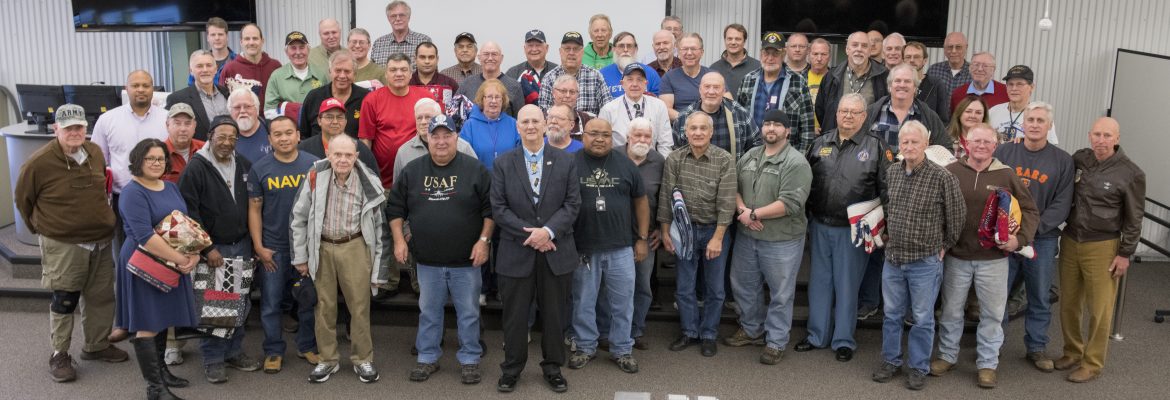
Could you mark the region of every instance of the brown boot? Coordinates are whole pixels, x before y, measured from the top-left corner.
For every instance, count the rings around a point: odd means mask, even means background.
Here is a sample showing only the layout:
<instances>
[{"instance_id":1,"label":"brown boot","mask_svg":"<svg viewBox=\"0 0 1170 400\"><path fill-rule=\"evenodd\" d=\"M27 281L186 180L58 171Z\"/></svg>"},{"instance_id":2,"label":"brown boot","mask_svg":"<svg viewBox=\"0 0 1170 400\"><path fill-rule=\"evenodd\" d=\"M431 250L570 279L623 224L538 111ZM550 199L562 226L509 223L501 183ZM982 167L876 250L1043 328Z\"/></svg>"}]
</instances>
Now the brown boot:
<instances>
[{"instance_id":1,"label":"brown boot","mask_svg":"<svg viewBox=\"0 0 1170 400\"><path fill-rule=\"evenodd\" d=\"M1100 375L1100 371L1092 371L1089 369L1082 366L1071 373L1067 376L1067 380L1071 382L1078 383L1085 383L1091 381L1095 379Z\"/></svg>"},{"instance_id":2,"label":"brown boot","mask_svg":"<svg viewBox=\"0 0 1170 400\"><path fill-rule=\"evenodd\" d=\"M1054 368L1057 370L1068 370L1079 365L1081 360L1078 358L1074 358L1066 355L1062 357L1054 362Z\"/></svg>"},{"instance_id":3,"label":"brown boot","mask_svg":"<svg viewBox=\"0 0 1170 400\"><path fill-rule=\"evenodd\" d=\"M986 368L978 370L978 386L982 388L988 389L995 388L997 384L997 374L995 369Z\"/></svg>"},{"instance_id":4,"label":"brown boot","mask_svg":"<svg viewBox=\"0 0 1170 400\"><path fill-rule=\"evenodd\" d=\"M76 371L73 365L75 362L71 356L66 352L60 352L51 356L49 363L50 369L49 369L52 379L57 382L70 382L76 380L77 376Z\"/></svg>"},{"instance_id":5,"label":"brown boot","mask_svg":"<svg viewBox=\"0 0 1170 400\"><path fill-rule=\"evenodd\" d=\"M955 365L940 358L936 359L930 363L930 369L929 373L933 376L940 377L944 375L952 369L953 369Z\"/></svg>"}]
</instances>

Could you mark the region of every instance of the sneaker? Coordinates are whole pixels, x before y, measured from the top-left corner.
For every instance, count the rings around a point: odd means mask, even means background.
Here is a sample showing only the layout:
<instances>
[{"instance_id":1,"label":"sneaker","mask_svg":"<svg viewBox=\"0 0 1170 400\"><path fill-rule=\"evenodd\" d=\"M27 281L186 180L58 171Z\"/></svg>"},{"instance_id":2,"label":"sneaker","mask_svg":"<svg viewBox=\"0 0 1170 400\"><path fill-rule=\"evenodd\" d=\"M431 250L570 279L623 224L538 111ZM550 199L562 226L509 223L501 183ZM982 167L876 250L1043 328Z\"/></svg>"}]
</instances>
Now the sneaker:
<instances>
[{"instance_id":1,"label":"sneaker","mask_svg":"<svg viewBox=\"0 0 1170 400\"><path fill-rule=\"evenodd\" d=\"M759 363L767 365L775 365L779 363L783 358L784 350L768 346L767 345L759 357Z\"/></svg>"},{"instance_id":2,"label":"sneaker","mask_svg":"<svg viewBox=\"0 0 1170 400\"><path fill-rule=\"evenodd\" d=\"M756 337L752 337L745 332L741 327L732 336L724 338L724 343L729 346L734 347L741 347L749 345L762 346L766 343L763 334Z\"/></svg>"},{"instance_id":3,"label":"sneaker","mask_svg":"<svg viewBox=\"0 0 1170 400\"><path fill-rule=\"evenodd\" d=\"M57 382L70 382L76 380L77 375L74 366L75 362L71 356L66 352L55 352L49 360L50 374L53 380Z\"/></svg>"},{"instance_id":4,"label":"sneaker","mask_svg":"<svg viewBox=\"0 0 1170 400\"><path fill-rule=\"evenodd\" d=\"M441 369L437 363L417 363L415 367L410 372L409 378L411 381L420 382L425 381L434 373Z\"/></svg>"},{"instance_id":5,"label":"sneaker","mask_svg":"<svg viewBox=\"0 0 1170 400\"><path fill-rule=\"evenodd\" d=\"M944 375L952 369L954 368L955 364L951 363L940 358L936 359L930 363L930 375L940 377Z\"/></svg>"},{"instance_id":6,"label":"sneaker","mask_svg":"<svg viewBox=\"0 0 1170 400\"><path fill-rule=\"evenodd\" d=\"M360 382L365 383L370 383L378 381L380 377L372 362L364 362L354 366L354 371L358 376Z\"/></svg>"},{"instance_id":7,"label":"sneaker","mask_svg":"<svg viewBox=\"0 0 1170 400\"><path fill-rule=\"evenodd\" d=\"M274 374L280 372L282 368L282 356L274 355L270 355L265 358L263 365L263 372L270 374Z\"/></svg>"},{"instance_id":8,"label":"sneaker","mask_svg":"<svg viewBox=\"0 0 1170 400\"><path fill-rule=\"evenodd\" d=\"M857 320L865 320L869 319L873 317L878 313L879 309L877 306L863 305L857 309Z\"/></svg>"},{"instance_id":9,"label":"sneaker","mask_svg":"<svg viewBox=\"0 0 1170 400\"><path fill-rule=\"evenodd\" d=\"M468 385L477 384L483 379L478 364L463 364L461 367L461 382Z\"/></svg>"},{"instance_id":10,"label":"sneaker","mask_svg":"<svg viewBox=\"0 0 1170 400\"><path fill-rule=\"evenodd\" d=\"M340 369L338 364L333 364L319 363L311 372L309 376L309 381L312 383L321 383L325 382L335 373Z\"/></svg>"},{"instance_id":11,"label":"sneaker","mask_svg":"<svg viewBox=\"0 0 1170 400\"><path fill-rule=\"evenodd\" d=\"M240 353L239 355L225 360L224 363L228 366L241 371L250 372L259 370L261 366L260 362L250 357L244 353Z\"/></svg>"},{"instance_id":12,"label":"sneaker","mask_svg":"<svg viewBox=\"0 0 1170 400\"><path fill-rule=\"evenodd\" d=\"M128 353L110 344L106 349L95 352L87 352L83 351L80 356L81 359L89 361L98 360L113 363L126 361L129 358Z\"/></svg>"},{"instance_id":13,"label":"sneaker","mask_svg":"<svg viewBox=\"0 0 1170 400\"><path fill-rule=\"evenodd\" d=\"M575 353L578 349L576 338L567 336L564 339L564 343L568 348L569 353Z\"/></svg>"},{"instance_id":14,"label":"sneaker","mask_svg":"<svg viewBox=\"0 0 1170 400\"><path fill-rule=\"evenodd\" d=\"M208 382L214 384L220 384L228 381L224 363L217 363L215 364L204 367L205 377Z\"/></svg>"},{"instance_id":15,"label":"sneaker","mask_svg":"<svg viewBox=\"0 0 1170 400\"><path fill-rule=\"evenodd\" d=\"M487 302L487 298L486 294L480 294L479 297L479 304L482 308L482 306L486 306Z\"/></svg>"},{"instance_id":16,"label":"sneaker","mask_svg":"<svg viewBox=\"0 0 1170 400\"><path fill-rule=\"evenodd\" d=\"M873 381L881 383L887 383L895 376L901 372L901 367L888 362L883 362L878 369L873 372L871 378Z\"/></svg>"},{"instance_id":17,"label":"sneaker","mask_svg":"<svg viewBox=\"0 0 1170 400\"><path fill-rule=\"evenodd\" d=\"M164 360L167 365L180 365L185 361L183 357L182 350L177 348L166 348L164 355Z\"/></svg>"},{"instance_id":18,"label":"sneaker","mask_svg":"<svg viewBox=\"0 0 1170 400\"><path fill-rule=\"evenodd\" d=\"M304 359L307 362L312 365L317 365L320 361L320 357L316 352L312 351L302 353L298 353L298 358Z\"/></svg>"},{"instance_id":19,"label":"sneaker","mask_svg":"<svg viewBox=\"0 0 1170 400\"><path fill-rule=\"evenodd\" d=\"M596 357L596 353L591 354L587 354L581 351L577 351L571 355L567 365L571 369L580 369L587 365L589 361L590 361Z\"/></svg>"},{"instance_id":20,"label":"sneaker","mask_svg":"<svg viewBox=\"0 0 1170 400\"><path fill-rule=\"evenodd\" d=\"M907 379L905 385L908 389L917 391L921 390L925 387L926 383L926 374L920 370L911 369L908 374Z\"/></svg>"},{"instance_id":21,"label":"sneaker","mask_svg":"<svg viewBox=\"0 0 1170 400\"><path fill-rule=\"evenodd\" d=\"M637 373L639 370L638 363L631 354L624 354L613 359L618 366L621 371L628 373Z\"/></svg>"},{"instance_id":22,"label":"sneaker","mask_svg":"<svg viewBox=\"0 0 1170 400\"><path fill-rule=\"evenodd\" d=\"M1043 372L1053 372L1055 369L1054 361L1042 351L1037 352L1032 352L1027 354L1027 360L1031 361L1037 369Z\"/></svg>"}]
</instances>

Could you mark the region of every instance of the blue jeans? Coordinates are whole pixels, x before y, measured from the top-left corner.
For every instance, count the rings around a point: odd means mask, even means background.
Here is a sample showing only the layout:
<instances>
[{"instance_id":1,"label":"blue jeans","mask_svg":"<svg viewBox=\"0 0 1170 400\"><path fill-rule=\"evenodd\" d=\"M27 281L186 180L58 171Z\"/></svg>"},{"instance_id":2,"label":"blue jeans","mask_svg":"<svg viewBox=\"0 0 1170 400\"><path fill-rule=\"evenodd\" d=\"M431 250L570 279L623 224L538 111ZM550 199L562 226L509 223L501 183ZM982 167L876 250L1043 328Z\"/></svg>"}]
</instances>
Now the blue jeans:
<instances>
[{"instance_id":1,"label":"blue jeans","mask_svg":"<svg viewBox=\"0 0 1170 400\"><path fill-rule=\"evenodd\" d=\"M857 344L853 336L856 325L857 297L869 256L862 248L856 247L851 243L850 228L829 226L814 220L810 220L811 259L810 276L808 286L809 299L808 340L814 347L822 348L829 346L834 349L844 347L855 349Z\"/></svg>"},{"instance_id":2,"label":"blue jeans","mask_svg":"<svg viewBox=\"0 0 1170 400\"><path fill-rule=\"evenodd\" d=\"M588 267L577 268L574 272L572 296L573 314L572 323L579 351L589 354L595 353L599 336L596 309L605 307L609 316L609 330L610 352L614 357L632 353L633 340L630 335L633 310L635 264L632 247L624 247L619 249L590 253ZM598 294L603 290L606 304L598 304Z\"/></svg>"},{"instance_id":3,"label":"blue jeans","mask_svg":"<svg viewBox=\"0 0 1170 400\"><path fill-rule=\"evenodd\" d=\"M1025 311L1025 343L1027 352L1041 352L1045 350L1049 340L1048 330L1051 322L1052 313L1049 295L1049 291L1055 274L1055 257L1058 252L1059 237L1035 238L1032 245L1036 253L1035 259L1029 260L1014 254L1008 257L1009 263L1008 283L1015 282L1018 273L1023 274L1027 303ZM1003 319L1005 326L1009 320L1006 315Z\"/></svg>"},{"instance_id":4,"label":"blue jeans","mask_svg":"<svg viewBox=\"0 0 1170 400\"><path fill-rule=\"evenodd\" d=\"M283 303L287 300L295 302L289 294L288 289L292 282L300 276L290 264L290 253L286 250L274 250L273 260L276 265L276 271L268 272L262 264L257 264L256 272L261 286L261 322L265 335L263 345L264 355L269 356L275 355L283 356L286 348L286 343L283 337L281 320L284 312ZM296 335L297 349L299 353L316 352L316 341L314 333L314 306L300 304L297 308L298 328Z\"/></svg>"},{"instance_id":5,"label":"blue jeans","mask_svg":"<svg viewBox=\"0 0 1170 400\"><path fill-rule=\"evenodd\" d=\"M231 338L224 338L210 337L201 339L200 346L204 367L223 363L225 359L230 359L240 355L243 351L241 346L245 335L244 325L234 330ZM234 244L226 245L215 244L215 247L225 260L236 257L241 257L248 260L253 257L252 241L246 238ZM246 316L250 311L252 302L248 301L244 312Z\"/></svg>"},{"instance_id":6,"label":"blue jeans","mask_svg":"<svg viewBox=\"0 0 1170 400\"><path fill-rule=\"evenodd\" d=\"M646 257L640 262L635 262L635 285L633 318L631 322L631 338L637 338L644 336L646 326L645 322L653 297L651 277L653 273L655 258L655 251L649 251ZM609 303L603 290L598 295L597 322L599 337L608 337L610 318L609 312L604 305ZM568 329L571 333L572 328Z\"/></svg>"},{"instance_id":7,"label":"blue jeans","mask_svg":"<svg viewBox=\"0 0 1170 400\"><path fill-rule=\"evenodd\" d=\"M456 311L458 340L461 346L455 356L461 365L479 364L483 350L480 345L480 308L477 297L481 292L481 268L468 266L462 267L435 267L417 263L417 272L420 289L419 308L419 327L415 345L418 350L417 362L430 364L438 361L442 354L440 343L444 334L444 305L449 297Z\"/></svg>"},{"instance_id":8,"label":"blue jeans","mask_svg":"<svg viewBox=\"0 0 1170 400\"><path fill-rule=\"evenodd\" d=\"M909 356L908 367L927 374L934 341L934 306L939 292L943 274L943 262L935 254L916 261L899 265L887 261L884 266L882 276L882 289L884 304L884 316L882 328L882 357L885 362L899 366L903 365L902 337L904 318L907 306L911 307L915 323L910 329L907 344Z\"/></svg>"},{"instance_id":9,"label":"blue jeans","mask_svg":"<svg viewBox=\"0 0 1170 400\"><path fill-rule=\"evenodd\" d=\"M726 234L722 241L722 248L719 256L709 260L705 258L707 244L714 235L716 228L715 224L693 224L694 254L687 259L679 255L676 265L677 274L676 281L676 301L678 306L682 333L688 337L715 340L725 297L723 280L725 273L726 256L730 247L730 239ZM700 263L703 271L704 304L700 315L696 291L696 281ZM680 245L674 243L676 251Z\"/></svg>"},{"instance_id":10,"label":"blue jeans","mask_svg":"<svg viewBox=\"0 0 1170 400\"><path fill-rule=\"evenodd\" d=\"M880 305L883 298L881 291L883 287L883 271L885 263L885 259L884 248L876 248L869 255L864 275L861 284L858 296L858 302L859 308L867 306L876 307Z\"/></svg>"},{"instance_id":11,"label":"blue jeans","mask_svg":"<svg viewBox=\"0 0 1170 400\"><path fill-rule=\"evenodd\" d=\"M1008 258L989 260L963 260L947 255L945 261L944 284L941 292L942 298L942 308L939 320L939 358L953 364L958 362L959 343L964 329L964 312L970 287L974 286L980 309L980 318L976 333L977 349L976 367L980 369L997 369L999 353L1004 337L1002 323L1005 312L1008 289Z\"/></svg>"},{"instance_id":12,"label":"blue jeans","mask_svg":"<svg viewBox=\"0 0 1170 400\"><path fill-rule=\"evenodd\" d=\"M785 241L767 241L755 239L742 231L737 237L732 258L731 271L732 294L740 309L740 326L750 337L758 337L766 331L767 346L781 350L787 345L792 322L793 306L797 273L801 267L805 238ZM764 289L765 283L770 292L765 296ZM772 300L766 303L767 297Z\"/></svg>"}]
</instances>

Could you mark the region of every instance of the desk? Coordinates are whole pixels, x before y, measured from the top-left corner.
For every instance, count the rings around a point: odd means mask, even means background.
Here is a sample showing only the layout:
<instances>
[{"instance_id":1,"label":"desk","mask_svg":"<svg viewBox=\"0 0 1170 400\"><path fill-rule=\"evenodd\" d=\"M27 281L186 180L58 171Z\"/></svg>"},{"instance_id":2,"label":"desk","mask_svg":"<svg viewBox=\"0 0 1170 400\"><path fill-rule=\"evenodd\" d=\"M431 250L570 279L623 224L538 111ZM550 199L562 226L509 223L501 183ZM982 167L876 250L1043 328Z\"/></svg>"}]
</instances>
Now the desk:
<instances>
[{"instance_id":1,"label":"desk","mask_svg":"<svg viewBox=\"0 0 1170 400\"><path fill-rule=\"evenodd\" d=\"M35 125L31 126L23 122L0 128L0 130L7 142L7 155L10 178L13 186L15 186L19 176L21 168L29 156L55 138L54 134L26 133L27 130L35 129ZM24 244L35 246L39 245L37 235L33 234L25 224L14 202L12 206L14 210L17 239Z\"/></svg>"}]
</instances>

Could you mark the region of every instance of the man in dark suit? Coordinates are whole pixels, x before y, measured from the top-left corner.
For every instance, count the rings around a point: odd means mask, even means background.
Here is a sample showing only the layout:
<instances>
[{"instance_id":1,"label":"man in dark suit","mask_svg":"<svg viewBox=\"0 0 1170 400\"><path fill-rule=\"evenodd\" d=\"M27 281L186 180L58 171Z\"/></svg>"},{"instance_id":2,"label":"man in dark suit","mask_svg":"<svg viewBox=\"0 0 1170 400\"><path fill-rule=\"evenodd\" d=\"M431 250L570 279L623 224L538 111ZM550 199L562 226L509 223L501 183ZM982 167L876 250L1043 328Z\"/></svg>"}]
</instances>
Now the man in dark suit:
<instances>
[{"instance_id":1,"label":"man in dark suit","mask_svg":"<svg viewBox=\"0 0 1170 400\"><path fill-rule=\"evenodd\" d=\"M497 258L500 296L503 304L503 326L505 341L505 358L501 365L502 375L496 388L501 392L513 392L527 359L528 313L534 298L541 312L543 360L541 364L545 380L554 392L567 391L567 382L559 371L566 359L563 343L563 331L566 324L573 272L580 264L573 236L573 226L577 217L580 200L576 169L571 155L559 149L544 145L545 122L542 111L534 105L526 105L517 114L517 127L522 139L522 146L499 156L494 165L491 188L492 212L500 230Z\"/></svg>"},{"instance_id":2,"label":"man in dark suit","mask_svg":"<svg viewBox=\"0 0 1170 400\"><path fill-rule=\"evenodd\" d=\"M216 62L210 51L201 49L193 52L189 59L189 70L194 79L194 84L185 88L172 93L167 97L166 106L167 110L176 103L185 103L191 106L196 115L195 120L196 124L194 138L203 141L207 141L210 123L213 118L220 115L229 115L228 104L228 89L224 86L215 84L215 76L217 69Z\"/></svg>"}]
</instances>

